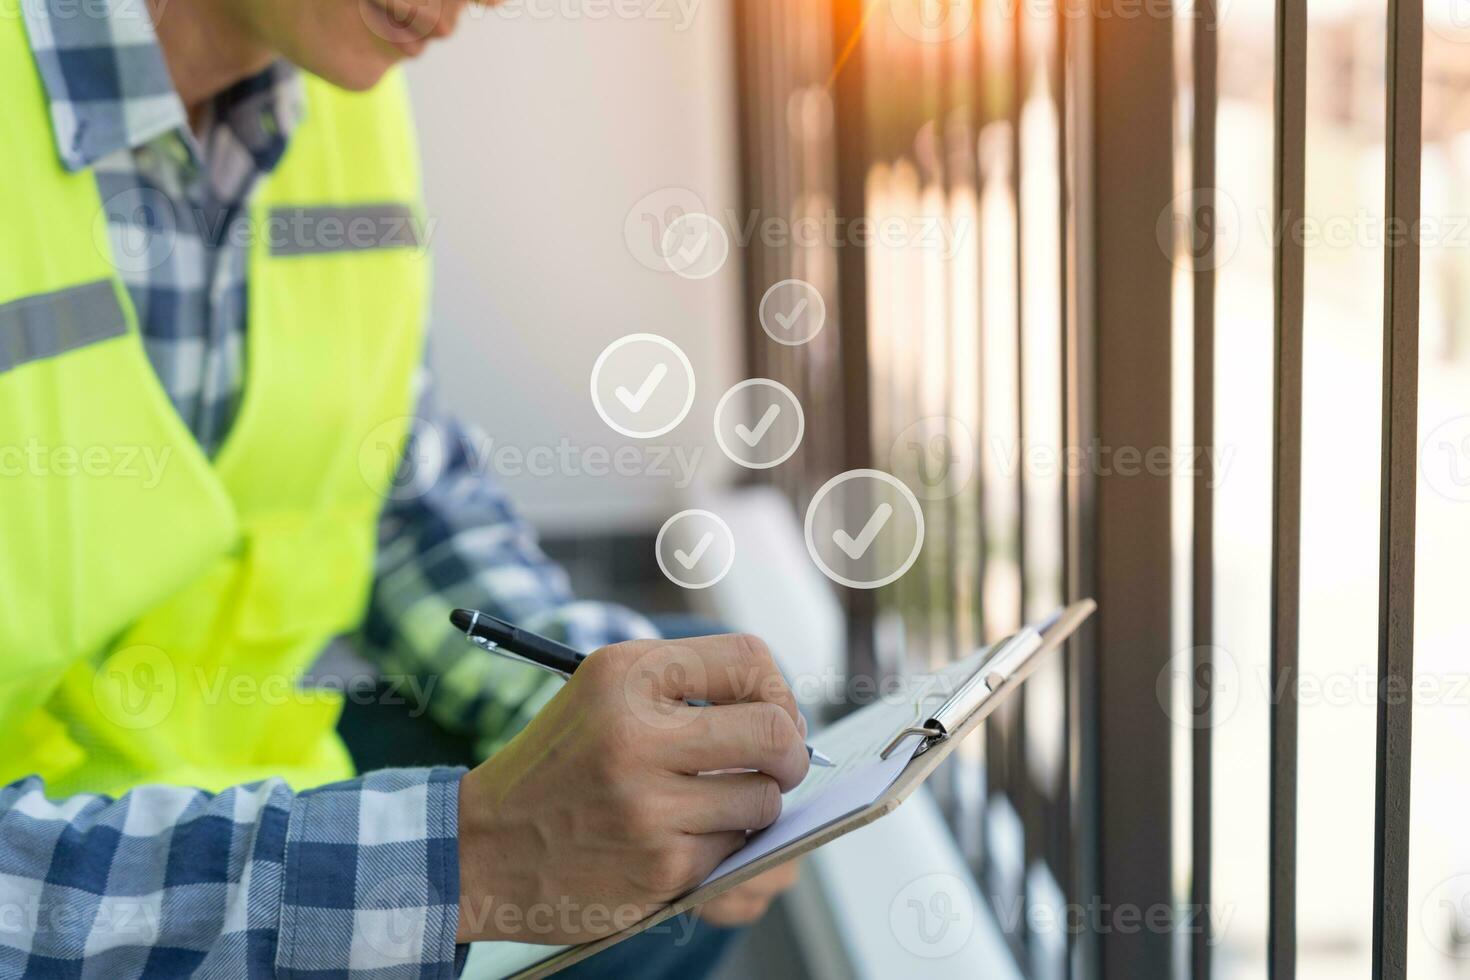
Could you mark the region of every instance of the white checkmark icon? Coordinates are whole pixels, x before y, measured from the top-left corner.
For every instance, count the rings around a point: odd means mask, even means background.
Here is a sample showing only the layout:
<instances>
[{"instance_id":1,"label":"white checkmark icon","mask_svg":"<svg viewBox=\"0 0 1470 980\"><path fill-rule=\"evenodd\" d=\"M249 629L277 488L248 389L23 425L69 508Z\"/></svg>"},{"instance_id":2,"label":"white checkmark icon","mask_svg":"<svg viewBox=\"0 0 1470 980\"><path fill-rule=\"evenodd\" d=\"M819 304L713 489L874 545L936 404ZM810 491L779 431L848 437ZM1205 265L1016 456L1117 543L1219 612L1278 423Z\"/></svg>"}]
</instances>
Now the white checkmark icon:
<instances>
[{"instance_id":1,"label":"white checkmark icon","mask_svg":"<svg viewBox=\"0 0 1470 980\"><path fill-rule=\"evenodd\" d=\"M796 322L808 308L809 304L809 299L803 298L791 313L787 314L777 313L773 314L774 318L782 328L788 331L792 330Z\"/></svg>"},{"instance_id":2,"label":"white checkmark icon","mask_svg":"<svg viewBox=\"0 0 1470 980\"><path fill-rule=\"evenodd\" d=\"M698 542L692 552L687 553L681 549L676 549L673 556L686 570L692 570L713 543L715 536L713 532L709 531L704 534Z\"/></svg>"},{"instance_id":3,"label":"white checkmark icon","mask_svg":"<svg viewBox=\"0 0 1470 980\"><path fill-rule=\"evenodd\" d=\"M840 528L833 532L833 540L850 559L856 560L861 558L866 554L876 537L887 524L893 513L893 507L884 501L876 510L855 539L845 530Z\"/></svg>"},{"instance_id":4,"label":"white checkmark icon","mask_svg":"<svg viewBox=\"0 0 1470 980\"><path fill-rule=\"evenodd\" d=\"M753 428L749 428L742 423L735 425L736 434L749 446L753 448L757 443L761 441L781 413L781 405L772 404Z\"/></svg>"},{"instance_id":5,"label":"white checkmark icon","mask_svg":"<svg viewBox=\"0 0 1470 980\"><path fill-rule=\"evenodd\" d=\"M619 386L615 391L616 397L631 411L635 413L641 412L654 392L665 378L669 370L668 366L662 362L654 367L635 393L624 386Z\"/></svg>"},{"instance_id":6,"label":"white checkmark icon","mask_svg":"<svg viewBox=\"0 0 1470 980\"><path fill-rule=\"evenodd\" d=\"M681 246L676 252L676 258L683 262L685 269L700 258L709 242L711 233L706 229L692 245Z\"/></svg>"}]
</instances>

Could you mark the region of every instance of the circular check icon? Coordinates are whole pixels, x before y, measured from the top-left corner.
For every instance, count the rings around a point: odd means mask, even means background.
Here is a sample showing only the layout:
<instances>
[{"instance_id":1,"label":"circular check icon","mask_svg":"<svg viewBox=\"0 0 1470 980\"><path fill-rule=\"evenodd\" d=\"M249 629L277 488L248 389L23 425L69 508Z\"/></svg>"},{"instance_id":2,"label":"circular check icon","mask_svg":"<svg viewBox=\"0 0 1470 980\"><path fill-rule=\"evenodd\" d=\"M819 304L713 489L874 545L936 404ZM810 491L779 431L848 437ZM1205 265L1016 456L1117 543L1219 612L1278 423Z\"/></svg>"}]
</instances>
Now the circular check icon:
<instances>
[{"instance_id":1,"label":"circular check icon","mask_svg":"<svg viewBox=\"0 0 1470 980\"><path fill-rule=\"evenodd\" d=\"M674 515L661 528L655 542L655 557L660 569L669 580L680 587L692 590L708 589L723 579L734 565L735 549L733 533L726 522L717 515L707 510L689 509Z\"/></svg>"},{"instance_id":2,"label":"circular check icon","mask_svg":"<svg viewBox=\"0 0 1470 980\"><path fill-rule=\"evenodd\" d=\"M763 296L759 308L759 319L765 333L773 340L786 346L798 346L808 343L818 335L825 324L827 312L823 296L815 286L801 279L787 279L772 285Z\"/></svg>"},{"instance_id":3,"label":"circular check icon","mask_svg":"<svg viewBox=\"0 0 1470 980\"><path fill-rule=\"evenodd\" d=\"M722 396L714 412L714 427L716 440L721 449L733 462L751 469L766 469L774 467L790 458L799 446L805 431L804 411L795 394L785 385L770 379L756 378L737 383Z\"/></svg>"},{"instance_id":4,"label":"circular check icon","mask_svg":"<svg viewBox=\"0 0 1470 980\"><path fill-rule=\"evenodd\" d=\"M624 237L629 253L645 268L661 273L670 271L668 258L664 250L666 236L670 226L687 214L704 212L705 206L702 198L695 191L682 187L666 187L651 192L636 203L625 218Z\"/></svg>"},{"instance_id":5,"label":"circular check icon","mask_svg":"<svg viewBox=\"0 0 1470 980\"><path fill-rule=\"evenodd\" d=\"M923 512L913 492L900 479L879 470L858 469L833 477L816 492L806 512L805 537L808 551L819 569L833 581L854 589L874 589L893 583L912 567L923 548L924 524Z\"/></svg>"},{"instance_id":6,"label":"circular check icon","mask_svg":"<svg viewBox=\"0 0 1470 980\"><path fill-rule=\"evenodd\" d=\"M593 366L590 381L591 396L598 415L615 431L630 438L647 439L664 435L679 425L688 414L694 402L696 387L695 375L689 359L675 343L659 335L642 333L619 338L602 351Z\"/></svg>"},{"instance_id":7,"label":"circular check icon","mask_svg":"<svg viewBox=\"0 0 1470 980\"><path fill-rule=\"evenodd\" d=\"M669 268L681 277L697 280L711 277L721 270L728 259L731 249L729 235L717 219L707 214L695 212L683 215L670 224L663 235L662 252Z\"/></svg>"}]
</instances>

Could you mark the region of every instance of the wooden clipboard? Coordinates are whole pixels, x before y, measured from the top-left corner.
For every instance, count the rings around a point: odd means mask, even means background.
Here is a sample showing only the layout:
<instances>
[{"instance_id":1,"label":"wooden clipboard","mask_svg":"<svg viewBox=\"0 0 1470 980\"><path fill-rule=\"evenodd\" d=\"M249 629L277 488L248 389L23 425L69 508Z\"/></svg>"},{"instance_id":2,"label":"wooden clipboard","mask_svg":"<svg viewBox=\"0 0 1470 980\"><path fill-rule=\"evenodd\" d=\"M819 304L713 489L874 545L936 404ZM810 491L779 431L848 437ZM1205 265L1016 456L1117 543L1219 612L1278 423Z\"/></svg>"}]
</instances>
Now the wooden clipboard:
<instances>
[{"instance_id":1,"label":"wooden clipboard","mask_svg":"<svg viewBox=\"0 0 1470 980\"><path fill-rule=\"evenodd\" d=\"M512 975L512 980L539 980L693 908L769 870L865 826L893 811L931 775L963 739L967 737L1043 663L1050 653L1060 648L1096 610L1095 601L1087 599L1066 607L1042 635L1042 644L982 698L976 707L948 731L932 732L897 778L875 802L751 862L745 866L704 885L625 930L593 942L566 949Z\"/></svg>"}]
</instances>

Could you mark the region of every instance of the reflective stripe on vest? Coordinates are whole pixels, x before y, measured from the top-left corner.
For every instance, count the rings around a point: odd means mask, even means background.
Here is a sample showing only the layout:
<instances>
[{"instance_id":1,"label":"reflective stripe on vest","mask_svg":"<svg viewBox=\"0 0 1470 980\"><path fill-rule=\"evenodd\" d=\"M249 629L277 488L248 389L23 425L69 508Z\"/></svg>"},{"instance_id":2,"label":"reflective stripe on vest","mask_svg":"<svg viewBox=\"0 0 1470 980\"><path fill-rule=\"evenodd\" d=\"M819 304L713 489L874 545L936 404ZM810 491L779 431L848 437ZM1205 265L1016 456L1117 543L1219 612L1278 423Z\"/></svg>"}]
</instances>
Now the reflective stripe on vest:
<instances>
[{"instance_id":1,"label":"reflective stripe on vest","mask_svg":"<svg viewBox=\"0 0 1470 980\"><path fill-rule=\"evenodd\" d=\"M55 356L83 346L125 334L128 326L111 280L100 280L41 295L26 297L0 306L0 373L31 361Z\"/></svg>"},{"instance_id":2,"label":"reflective stripe on vest","mask_svg":"<svg viewBox=\"0 0 1470 980\"><path fill-rule=\"evenodd\" d=\"M0 18L0 79L8 101L0 123L8 174L0 190L0 558L0 730L8 750L0 761L0 783L37 772L58 792L121 791L143 782L174 782L213 788L275 775L301 787L350 775L350 762L334 731L340 700L298 687L298 678L330 638L357 626L370 584L378 515L407 433L428 293L418 169L405 92L398 76L359 96L309 79L305 115L277 171L264 182L251 211L246 389L233 429L214 460L206 458L174 409L146 357L130 300L113 266L104 207L91 172L67 173L57 159L47 108L20 18ZM294 215L306 217L308 230L273 247L271 222Z\"/></svg>"}]
</instances>

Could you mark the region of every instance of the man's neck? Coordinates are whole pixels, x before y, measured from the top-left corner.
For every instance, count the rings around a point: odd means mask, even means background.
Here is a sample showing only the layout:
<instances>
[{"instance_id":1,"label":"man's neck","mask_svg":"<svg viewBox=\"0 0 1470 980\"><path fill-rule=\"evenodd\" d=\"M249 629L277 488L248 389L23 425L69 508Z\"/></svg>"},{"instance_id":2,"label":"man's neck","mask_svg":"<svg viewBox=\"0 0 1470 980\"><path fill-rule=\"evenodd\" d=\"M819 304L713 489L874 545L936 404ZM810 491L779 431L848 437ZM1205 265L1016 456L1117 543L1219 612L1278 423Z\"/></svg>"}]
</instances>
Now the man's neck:
<instances>
[{"instance_id":1,"label":"man's neck","mask_svg":"<svg viewBox=\"0 0 1470 980\"><path fill-rule=\"evenodd\" d=\"M188 113L191 125L197 129L209 102L217 95L235 84L264 70L277 56L255 38L245 22L231 12L230 5L216 0L196 0L192 2L149 0L159 43L175 87Z\"/></svg>"}]
</instances>

